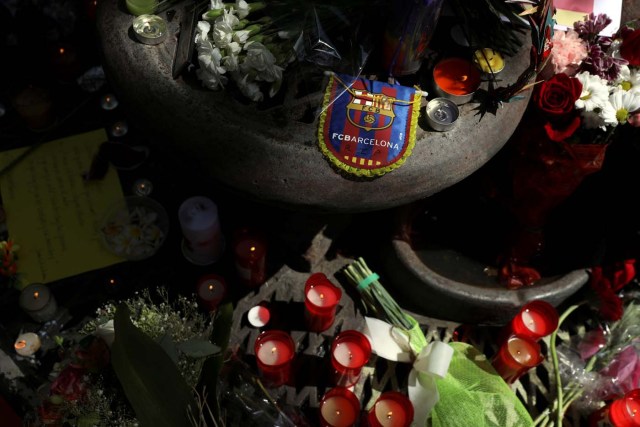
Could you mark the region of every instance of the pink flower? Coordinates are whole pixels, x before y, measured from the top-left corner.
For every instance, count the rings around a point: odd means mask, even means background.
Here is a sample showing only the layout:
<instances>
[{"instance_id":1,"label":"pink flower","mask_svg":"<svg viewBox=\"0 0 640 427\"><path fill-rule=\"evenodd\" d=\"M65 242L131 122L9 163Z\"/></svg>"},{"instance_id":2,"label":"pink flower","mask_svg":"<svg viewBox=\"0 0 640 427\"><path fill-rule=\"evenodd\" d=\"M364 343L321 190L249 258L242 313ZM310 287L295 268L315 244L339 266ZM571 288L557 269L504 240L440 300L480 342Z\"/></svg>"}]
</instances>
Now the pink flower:
<instances>
[{"instance_id":1,"label":"pink flower","mask_svg":"<svg viewBox=\"0 0 640 427\"><path fill-rule=\"evenodd\" d=\"M560 31L555 31L552 40L553 46L550 61L553 66L553 70L554 74L563 73L572 76L576 74L581 63L587 56L587 50L586 43L581 39L576 31L570 29L566 32Z\"/></svg>"},{"instance_id":2,"label":"pink flower","mask_svg":"<svg viewBox=\"0 0 640 427\"><path fill-rule=\"evenodd\" d=\"M638 387L640 375L640 359L634 346L630 345L617 354L609 364L609 365L599 372L603 377L603 386L600 391L601 399L606 400L620 396Z\"/></svg>"}]
</instances>

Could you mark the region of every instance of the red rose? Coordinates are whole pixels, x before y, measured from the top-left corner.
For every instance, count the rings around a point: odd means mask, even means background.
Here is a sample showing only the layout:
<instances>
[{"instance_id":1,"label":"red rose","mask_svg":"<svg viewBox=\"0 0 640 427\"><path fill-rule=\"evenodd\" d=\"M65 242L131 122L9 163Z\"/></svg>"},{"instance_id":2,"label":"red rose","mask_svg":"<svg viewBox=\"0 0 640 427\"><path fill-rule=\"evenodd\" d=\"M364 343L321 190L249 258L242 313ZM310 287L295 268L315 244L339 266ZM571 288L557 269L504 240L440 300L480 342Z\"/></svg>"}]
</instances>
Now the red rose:
<instances>
[{"instance_id":1,"label":"red rose","mask_svg":"<svg viewBox=\"0 0 640 427\"><path fill-rule=\"evenodd\" d=\"M550 79L539 84L534 94L534 102L547 121L544 126L545 131L550 139L557 142L561 142L570 136L577 130L580 125L580 118L575 109L575 101L580 97L582 90L582 83L576 78L570 77L563 73L559 73L550 78Z\"/></svg>"},{"instance_id":2,"label":"red rose","mask_svg":"<svg viewBox=\"0 0 640 427\"><path fill-rule=\"evenodd\" d=\"M51 385L50 391L51 395L57 395L62 397L68 401L76 401L83 397L86 390L86 385L84 382L84 370L70 366L67 366L58 376Z\"/></svg>"},{"instance_id":3,"label":"red rose","mask_svg":"<svg viewBox=\"0 0 640 427\"><path fill-rule=\"evenodd\" d=\"M623 58L628 61L630 66L640 66L640 27L632 32L625 35L620 49L620 53Z\"/></svg>"}]
</instances>

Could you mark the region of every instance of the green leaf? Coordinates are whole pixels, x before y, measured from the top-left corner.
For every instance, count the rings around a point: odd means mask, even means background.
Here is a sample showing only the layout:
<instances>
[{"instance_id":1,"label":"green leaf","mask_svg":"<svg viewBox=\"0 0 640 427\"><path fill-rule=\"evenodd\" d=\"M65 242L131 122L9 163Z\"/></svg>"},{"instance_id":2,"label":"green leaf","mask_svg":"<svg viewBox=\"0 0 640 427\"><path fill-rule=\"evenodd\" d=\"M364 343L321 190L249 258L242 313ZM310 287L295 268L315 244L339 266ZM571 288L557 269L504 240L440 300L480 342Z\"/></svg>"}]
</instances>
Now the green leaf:
<instances>
[{"instance_id":1,"label":"green leaf","mask_svg":"<svg viewBox=\"0 0 640 427\"><path fill-rule=\"evenodd\" d=\"M142 427L175 427L190 426L187 411L197 407L192 392L180 374L177 367L159 344L132 324L128 307L123 303L117 308L114 320L116 333L111 355L113 367L127 397L134 410Z\"/></svg>"},{"instance_id":2,"label":"green leaf","mask_svg":"<svg viewBox=\"0 0 640 427\"><path fill-rule=\"evenodd\" d=\"M159 341L160 346L161 346L173 362L177 365L178 361L178 350L176 344L168 333L165 333Z\"/></svg>"},{"instance_id":3,"label":"green leaf","mask_svg":"<svg viewBox=\"0 0 640 427\"><path fill-rule=\"evenodd\" d=\"M220 353L220 347L217 346L208 341L200 340L189 340L177 344L177 348L181 351L187 356L193 358L201 358L213 355Z\"/></svg>"},{"instance_id":4,"label":"green leaf","mask_svg":"<svg viewBox=\"0 0 640 427\"><path fill-rule=\"evenodd\" d=\"M220 409L217 397L217 386L219 374L224 362L224 358L230 337L233 317L233 307L231 303L227 303L218 307L214 323L214 326L211 338L211 342L220 348L220 352L216 355L207 359L203 365L200 378L199 389L206 387L208 398L207 402L213 413L216 418L220 419Z\"/></svg>"}]
</instances>

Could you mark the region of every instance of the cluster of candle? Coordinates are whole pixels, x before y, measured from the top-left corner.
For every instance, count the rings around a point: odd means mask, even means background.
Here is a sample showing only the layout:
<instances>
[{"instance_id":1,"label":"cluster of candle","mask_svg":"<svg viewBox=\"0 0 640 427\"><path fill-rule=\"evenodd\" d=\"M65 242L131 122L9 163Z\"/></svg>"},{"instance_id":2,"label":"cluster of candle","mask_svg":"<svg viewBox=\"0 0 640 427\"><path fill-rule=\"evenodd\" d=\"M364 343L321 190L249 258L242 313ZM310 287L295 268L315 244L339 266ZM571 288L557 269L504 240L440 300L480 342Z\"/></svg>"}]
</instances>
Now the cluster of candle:
<instances>
[{"instance_id":1,"label":"cluster of candle","mask_svg":"<svg viewBox=\"0 0 640 427\"><path fill-rule=\"evenodd\" d=\"M530 369L542 362L543 358L538 340L554 332L558 325L559 317L554 307L550 304L541 300L535 300L524 305L518 313L503 330L500 339L500 348L491 361L496 370L506 382L513 383Z\"/></svg>"},{"instance_id":2,"label":"cluster of candle","mask_svg":"<svg viewBox=\"0 0 640 427\"><path fill-rule=\"evenodd\" d=\"M320 418L320 426L325 427L347 427L357 425L360 415L360 403L356 395L348 388L339 386L329 390L321 399L319 408ZM369 427L409 427L413 421L414 409L409 399L403 394L393 391L389 391L381 394L369 411L366 418Z\"/></svg>"}]
</instances>

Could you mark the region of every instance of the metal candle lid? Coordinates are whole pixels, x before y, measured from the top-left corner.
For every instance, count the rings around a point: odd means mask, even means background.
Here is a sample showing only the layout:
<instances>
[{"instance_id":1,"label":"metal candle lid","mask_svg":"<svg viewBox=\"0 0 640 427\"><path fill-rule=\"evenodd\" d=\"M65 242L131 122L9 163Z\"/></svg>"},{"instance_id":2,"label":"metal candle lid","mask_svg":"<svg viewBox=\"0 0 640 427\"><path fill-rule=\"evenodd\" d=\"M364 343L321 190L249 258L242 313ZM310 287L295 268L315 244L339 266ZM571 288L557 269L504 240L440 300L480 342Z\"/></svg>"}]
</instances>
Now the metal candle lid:
<instances>
[{"instance_id":1,"label":"metal candle lid","mask_svg":"<svg viewBox=\"0 0 640 427\"><path fill-rule=\"evenodd\" d=\"M437 131L447 131L452 129L457 121L459 116L459 109L455 102L445 98L435 98L427 103L426 112L427 122L431 128Z\"/></svg>"},{"instance_id":2,"label":"metal candle lid","mask_svg":"<svg viewBox=\"0 0 640 427\"><path fill-rule=\"evenodd\" d=\"M167 30L167 24L165 20L159 16L146 14L136 17L133 21L133 29L137 39L144 44L155 45L162 43L166 39L168 31Z\"/></svg>"}]
</instances>

